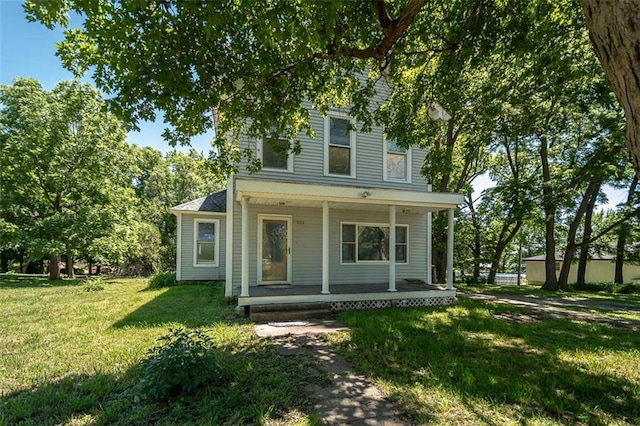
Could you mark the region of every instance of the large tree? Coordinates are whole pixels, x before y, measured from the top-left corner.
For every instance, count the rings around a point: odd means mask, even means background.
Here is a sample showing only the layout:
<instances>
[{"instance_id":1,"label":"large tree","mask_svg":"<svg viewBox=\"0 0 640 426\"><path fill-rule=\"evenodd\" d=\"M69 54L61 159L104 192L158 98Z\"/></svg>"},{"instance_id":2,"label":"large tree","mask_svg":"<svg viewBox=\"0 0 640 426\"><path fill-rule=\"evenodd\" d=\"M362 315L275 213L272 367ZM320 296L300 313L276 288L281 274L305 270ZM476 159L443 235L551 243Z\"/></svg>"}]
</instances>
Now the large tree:
<instances>
[{"instance_id":1,"label":"large tree","mask_svg":"<svg viewBox=\"0 0 640 426\"><path fill-rule=\"evenodd\" d=\"M36 80L20 78L7 86L0 86L0 203L0 208L4 221L13 224L13 245L18 244L34 258L50 256L50 279L60 278L58 265L61 255L66 254L68 273L72 273L73 256L84 254L93 241L111 234L118 223L125 227L127 223L126 213L132 204L133 193L123 172L129 159L124 140L125 134L118 120L104 110L104 104L99 93L89 85L75 82L59 82L52 91L45 91Z\"/></svg>"},{"instance_id":2,"label":"large tree","mask_svg":"<svg viewBox=\"0 0 640 426\"><path fill-rule=\"evenodd\" d=\"M476 0L388 2L384 0L307 2L268 2L256 8L253 1L203 3L163 0L140 2L65 0L38 0L25 3L29 19L40 21L49 27L68 24L67 14L71 11L84 15L83 27L66 30L66 40L59 45L59 53L65 65L79 74L91 69L97 85L112 96L113 109L133 123L140 119L154 119L156 110L162 110L172 127L165 135L174 142L186 142L191 135L201 133L212 127L215 118L218 129L219 166L227 172L237 162L241 153L225 144L221 137L238 132L247 124L249 134L261 134L267 129L295 134L300 128L309 130L303 98L322 110L346 95L354 103L353 112L366 123L372 121L365 107L373 82L363 85L354 75L368 68L380 71L394 82L398 82L404 65L427 68L436 64L429 74L441 77L450 71L446 64L464 63L465 58L485 58L493 51L508 55L512 49L528 49L521 42L540 19L571 20L581 9L576 0L555 1L537 0L533 2ZM637 1L581 0L586 17L580 25L588 27L609 81L625 109L628 122L628 145L637 160L640 155L638 116L640 83L634 70L640 68ZM439 58L452 58L452 61L433 61ZM428 86L415 88L428 93Z\"/></svg>"}]
</instances>

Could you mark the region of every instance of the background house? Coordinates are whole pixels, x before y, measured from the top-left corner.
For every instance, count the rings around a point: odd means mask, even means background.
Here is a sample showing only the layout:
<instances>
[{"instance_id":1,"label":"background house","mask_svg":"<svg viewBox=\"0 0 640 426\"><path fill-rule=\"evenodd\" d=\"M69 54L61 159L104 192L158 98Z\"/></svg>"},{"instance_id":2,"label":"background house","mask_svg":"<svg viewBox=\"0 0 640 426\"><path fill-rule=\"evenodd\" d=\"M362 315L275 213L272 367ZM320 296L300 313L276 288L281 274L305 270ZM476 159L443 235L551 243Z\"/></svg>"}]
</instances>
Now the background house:
<instances>
[{"instance_id":1,"label":"background house","mask_svg":"<svg viewBox=\"0 0 640 426\"><path fill-rule=\"evenodd\" d=\"M585 281L589 283L613 282L615 275L615 256L611 255L594 255L587 263L585 274ZM545 280L545 254L542 255L525 258L526 274L528 284L544 284ZM640 279L640 265L625 263L623 266L623 274L624 282L629 282ZM568 278L568 284L576 283L578 263L574 262L571 266ZM561 254L556 254L556 274L558 277L562 266L563 258Z\"/></svg>"}]
</instances>

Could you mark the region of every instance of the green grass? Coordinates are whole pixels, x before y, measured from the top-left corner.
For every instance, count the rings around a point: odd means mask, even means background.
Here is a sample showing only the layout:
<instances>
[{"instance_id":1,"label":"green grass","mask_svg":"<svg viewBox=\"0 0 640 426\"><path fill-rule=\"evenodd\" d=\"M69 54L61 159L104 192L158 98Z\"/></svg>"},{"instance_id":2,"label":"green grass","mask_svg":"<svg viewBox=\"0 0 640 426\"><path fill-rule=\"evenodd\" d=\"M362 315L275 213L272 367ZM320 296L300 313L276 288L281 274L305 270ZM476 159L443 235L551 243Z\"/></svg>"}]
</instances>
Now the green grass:
<instances>
[{"instance_id":1,"label":"green grass","mask_svg":"<svg viewBox=\"0 0 640 426\"><path fill-rule=\"evenodd\" d=\"M537 425L562 424L640 424L640 336L636 331L607 325L555 319L527 310L504 305L462 299L457 306L448 308L394 309L378 311L357 311L342 313L340 318L352 331L331 336L332 343L357 369L372 379L419 424L512 424Z\"/></svg>"},{"instance_id":2,"label":"green grass","mask_svg":"<svg viewBox=\"0 0 640 426\"><path fill-rule=\"evenodd\" d=\"M155 290L148 289L148 281L140 279L105 280L102 290L89 292L83 280L67 280L49 283L44 277L0 275L0 424L248 424L318 424L301 389L308 383L323 379L309 375L310 362L297 356L280 356L269 341L257 338L250 323L234 314L233 306L223 303L223 287L217 283L181 285ZM190 397L178 397L168 403L155 403L135 393L142 374L141 364L147 352L168 329L180 326L205 331L223 354L220 361L233 378L225 390L207 388Z\"/></svg>"}]
</instances>

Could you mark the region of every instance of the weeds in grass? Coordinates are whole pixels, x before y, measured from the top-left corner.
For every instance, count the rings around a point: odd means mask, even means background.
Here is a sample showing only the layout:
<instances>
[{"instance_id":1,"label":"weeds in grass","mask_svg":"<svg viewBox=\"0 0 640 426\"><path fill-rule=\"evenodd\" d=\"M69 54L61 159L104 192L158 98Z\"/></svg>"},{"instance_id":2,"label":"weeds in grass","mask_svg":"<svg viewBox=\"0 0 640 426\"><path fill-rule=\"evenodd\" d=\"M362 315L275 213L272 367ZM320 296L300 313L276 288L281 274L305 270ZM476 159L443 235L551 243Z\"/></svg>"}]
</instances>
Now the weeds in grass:
<instances>
[{"instance_id":1,"label":"weeds in grass","mask_svg":"<svg viewBox=\"0 0 640 426\"><path fill-rule=\"evenodd\" d=\"M149 288L153 289L158 288L163 288L177 285L176 276L175 272L158 272L153 275L149 280Z\"/></svg>"},{"instance_id":2,"label":"weeds in grass","mask_svg":"<svg viewBox=\"0 0 640 426\"><path fill-rule=\"evenodd\" d=\"M107 282L106 281L103 277L93 277L86 280L83 287L85 291L89 292L100 291L104 290L105 287Z\"/></svg>"},{"instance_id":3,"label":"weeds in grass","mask_svg":"<svg viewBox=\"0 0 640 426\"><path fill-rule=\"evenodd\" d=\"M226 377L218 361L217 349L210 337L200 330L189 330L181 327L173 329L159 339L160 344L149 350L146 358L142 363L144 373L139 387L142 394L154 399L163 400L176 396L188 396L204 386L221 387L226 381Z\"/></svg>"}]
</instances>

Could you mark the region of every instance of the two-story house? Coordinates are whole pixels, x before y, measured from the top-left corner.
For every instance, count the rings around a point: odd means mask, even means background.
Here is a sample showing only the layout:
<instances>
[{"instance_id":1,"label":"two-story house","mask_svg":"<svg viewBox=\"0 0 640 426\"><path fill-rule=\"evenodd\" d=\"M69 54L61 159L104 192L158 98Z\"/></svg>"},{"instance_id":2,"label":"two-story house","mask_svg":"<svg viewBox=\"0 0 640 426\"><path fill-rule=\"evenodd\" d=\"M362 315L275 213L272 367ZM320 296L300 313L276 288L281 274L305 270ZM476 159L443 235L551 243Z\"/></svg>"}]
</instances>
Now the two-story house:
<instances>
[{"instance_id":1,"label":"two-story house","mask_svg":"<svg viewBox=\"0 0 640 426\"><path fill-rule=\"evenodd\" d=\"M249 146L262 162L262 170L251 176L241 164L239 173L229 179L226 190L174 207L172 211L178 217L177 280L226 280L226 297L237 297L239 306L277 303L330 302L332 309L368 307L438 305L454 303L456 294L453 284L453 228L454 210L463 200L462 195L431 192L421 172L426 150L415 147L404 149L385 137L383 129L375 126L367 133L361 131L361 126L343 110L330 110L326 116L315 110L310 111L315 138L299 135L302 150L299 155L279 155L276 146L285 142L271 136L258 140L242 139L241 147ZM448 276L446 288L431 285L431 212L448 210Z\"/></svg>"}]
</instances>

